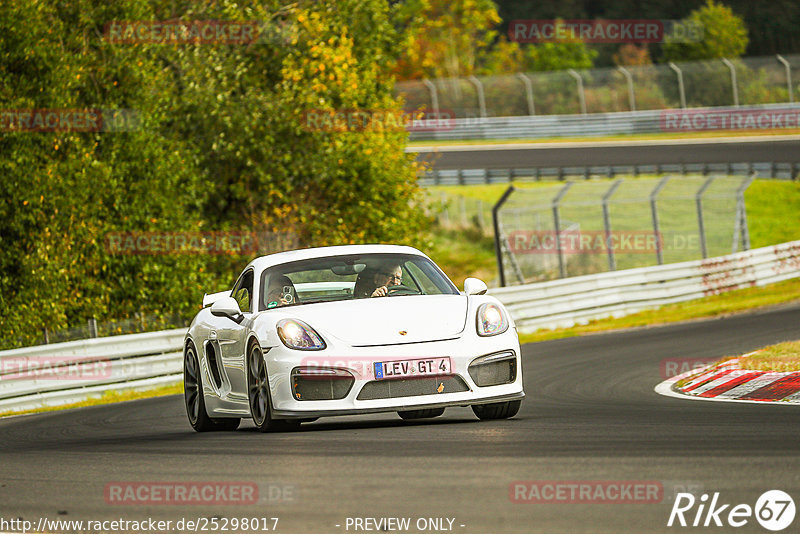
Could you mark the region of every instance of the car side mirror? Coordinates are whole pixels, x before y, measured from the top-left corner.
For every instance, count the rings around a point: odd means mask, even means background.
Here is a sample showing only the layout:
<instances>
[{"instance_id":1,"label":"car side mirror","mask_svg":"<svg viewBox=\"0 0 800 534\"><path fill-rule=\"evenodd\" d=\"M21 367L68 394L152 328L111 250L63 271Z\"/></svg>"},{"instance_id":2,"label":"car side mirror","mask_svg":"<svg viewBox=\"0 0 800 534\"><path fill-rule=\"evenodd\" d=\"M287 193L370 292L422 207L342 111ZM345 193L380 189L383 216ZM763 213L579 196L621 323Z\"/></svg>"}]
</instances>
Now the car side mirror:
<instances>
[{"instance_id":1,"label":"car side mirror","mask_svg":"<svg viewBox=\"0 0 800 534\"><path fill-rule=\"evenodd\" d=\"M467 278L464 282L464 293L467 295L482 295L486 293L488 289L487 285L481 280L476 278Z\"/></svg>"},{"instance_id":2,"label":"car side mirror","mask_svg":"<svg viewBox=\"0 0 800 534\"><path fill-rule=\"evenodd\" d=\"M242 313L237 302L233 297L227 296L219 299L214 302L210 308L212 315L219 317L226 317L238 323L242 321L243 317Z\"/></svg>"}]
</instances>

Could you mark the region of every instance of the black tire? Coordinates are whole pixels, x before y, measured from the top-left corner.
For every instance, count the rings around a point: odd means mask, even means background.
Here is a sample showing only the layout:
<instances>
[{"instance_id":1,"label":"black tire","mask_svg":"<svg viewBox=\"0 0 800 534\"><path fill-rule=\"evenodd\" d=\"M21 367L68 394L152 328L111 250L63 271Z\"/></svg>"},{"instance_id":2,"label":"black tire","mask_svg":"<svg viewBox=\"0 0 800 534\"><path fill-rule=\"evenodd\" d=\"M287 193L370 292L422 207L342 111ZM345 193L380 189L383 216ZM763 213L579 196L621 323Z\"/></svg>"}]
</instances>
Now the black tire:
<instances>
[{"instance_id":1,"label":"black tire","mask_svg":"<svg viewBox=\"0 0 800 534\"><path fill-rule=\"evenodd\" d=\"M397 412L400 417L405 420L410 420L428 418L432 418L440 416L445 412L445 408L432 408L428 409L425 409L402 411Z\"/></svg>"},{"instance_id":2,"label":"black tire","mask_svg":"<svg viewBox=\"0 0 800 534\"><path fill-rule=\"evenodd\" d=\"M300 427L300 420L285 420L272 418L272 407L266 366L261 349L256 343L252 343L248 351L247 365L248 387L248 400L252 419L257 429L262 432L268 432L286 430L294 430Z\"/></svg>"},{"instance_id":3,"label":"black tire","mask_svg":"<svg viewBox=\"0 0 800 534\"><path fill-rule=\"evenodd\" d=\"M184 358L184 397L187 414L190 424L196 432L219 431L231 431L237 429L240 423L240 418L210 418L207 413L204 400L201 374L198 359L194 346L190 344L186 348Z\"/></svg>"},{"instance_id":4,"label":"black tire","mask_svg":"<svg viewBox=\"0 0 800 534\"><path fill-rule=\"evenodd\" d=\"M515 416L518 412L521 404L521 400L514 401L510 401L490 404L474 405L471 406L473 411L478 418L482 420L487 420L506 419Z\"/></svg>"}]
</instances>

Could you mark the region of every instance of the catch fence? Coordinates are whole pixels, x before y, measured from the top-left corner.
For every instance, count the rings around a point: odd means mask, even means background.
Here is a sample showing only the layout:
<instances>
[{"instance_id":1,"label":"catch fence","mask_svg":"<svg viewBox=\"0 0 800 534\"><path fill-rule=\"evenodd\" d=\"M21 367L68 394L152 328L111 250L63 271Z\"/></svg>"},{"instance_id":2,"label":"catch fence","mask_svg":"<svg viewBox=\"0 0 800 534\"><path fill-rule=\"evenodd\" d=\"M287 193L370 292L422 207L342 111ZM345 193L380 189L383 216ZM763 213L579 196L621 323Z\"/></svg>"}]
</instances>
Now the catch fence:
<instances>
[{"instance_id":1,"label":"catch fence","mask_svg":"<svg viewBox=\"0 0 800 534\"><path fill-rule=\"evenodd\" d=\"M668 176L649 178L585 181L571 181L528 188L509 187L492 211L500 285L521 284L567 277L687 261L728 254L750 248L744 193L754 177L715 176Z\"/></svg>"}]
</instances>

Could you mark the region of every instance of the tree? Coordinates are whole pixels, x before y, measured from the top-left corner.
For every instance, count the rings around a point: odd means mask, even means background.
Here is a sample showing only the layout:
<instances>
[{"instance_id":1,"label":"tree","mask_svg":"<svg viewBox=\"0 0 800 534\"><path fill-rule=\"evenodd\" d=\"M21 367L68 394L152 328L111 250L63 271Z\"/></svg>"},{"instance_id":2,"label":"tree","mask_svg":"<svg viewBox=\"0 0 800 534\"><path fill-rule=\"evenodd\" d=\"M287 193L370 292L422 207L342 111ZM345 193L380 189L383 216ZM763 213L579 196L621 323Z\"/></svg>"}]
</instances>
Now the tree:
<instances>
[{"instance_id":1,"label":"tree","mask_svg":"<svg viewBox=\"0 0 800 534\"><path fill-rule=\"evenodd\" d=\"M479 67L479 60L497 39L498 34L493 28L501 22L493 0L412 0L403 4L397 15L397 22L407 30L409 37L402 55L398 60L395 72L399 79L450 78L474 75Z\"/></svg>"},{"instance_id":2,"label":"tree","mask_svg":"<svg viewBox=\"0 0 800 534\"><path fill-rule=\"evenodd\" d=\"M621 46L613 56L614 64L621 66L645 66L652 65L652 61L650 57L648 48L645 46L639 46L629 43Z\"/></svg>"},{"instance_id":3,"label":"tree","mask_svg":"<svg viewBox=\"0 0 800 534\"><path fill-rule=\"evenodd\" d=\"M546 42L528 47L524 54L524 66L527 71L551 71L571 69L590 69L593 65L593 60L597 54L596 50L589 49L581 40L576 39L566 41Z\"/></svg>"},{"instance_id":4,"label":"tree","mask_svg":"<svg viewBox=\"0 0 800 534\"><path fill-rule=\"evenodd\" d=\"M668 36L663 47L663 53L665 61L690 61L725 58L731 59L740 57L746 49L748 44L748 33L743 19L735 14L730 8L713 0L708 0L704 6L692 12L683 22L687 24L702 28L703 37L695 42L687 42L679 37Z\"/></svg>"},{"instance_id":5,"label":"tree","mask_svg":"<svg viewBox=\"0 0 800 534\"><path fill-rule=\"evenodd\" d=\"M306 246L370 242L423 243L427 219L419 208L420 196L413 156L403 153L407 134L402 127L335 132L313 129L303 120L309 110L360 109L398 115L402 109L392 93L394 81L389 72L403 37L392 25L392 8L381 0L332 0L301 4L265 0L244 5L229 0L201 4L156 0L142 1L62 0L48 3L0 2L0 106L4 109L133 109L141 122L129 131L16 131L0 129L0 306L13 312L0 316L4 346L18 345L38 335L44 325L53 330L96 318L126 318L134 313L194 315L204 291L229 287L236 272L254 255L115 254L107 248L107 236L122 232L293 231ZM189 44L112 43L102 35L108 21L161 21L165 20L261 21L265 34L257 42L236 44Z\"/></svg>"}]
</instances>

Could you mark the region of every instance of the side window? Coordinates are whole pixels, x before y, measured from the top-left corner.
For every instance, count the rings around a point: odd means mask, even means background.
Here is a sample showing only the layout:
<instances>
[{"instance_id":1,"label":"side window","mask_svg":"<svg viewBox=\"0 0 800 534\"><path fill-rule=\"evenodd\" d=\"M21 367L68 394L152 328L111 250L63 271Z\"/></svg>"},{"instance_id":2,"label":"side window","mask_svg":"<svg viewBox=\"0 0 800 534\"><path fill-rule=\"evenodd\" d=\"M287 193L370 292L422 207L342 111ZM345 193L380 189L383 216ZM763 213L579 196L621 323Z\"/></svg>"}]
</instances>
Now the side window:
<instances>
[{"instance_id":1,"label":"side window","mask_svg":"<svg viewBox=\"0 0 800 534\"><path fill-rule=\"evenodd\" d=\"M241 311L244 312L251 312L251 299L253 291L254 274L252 270L248 270L239 278L232 291L232 296L237 302Z\"/></svg>"}]
</instances>

